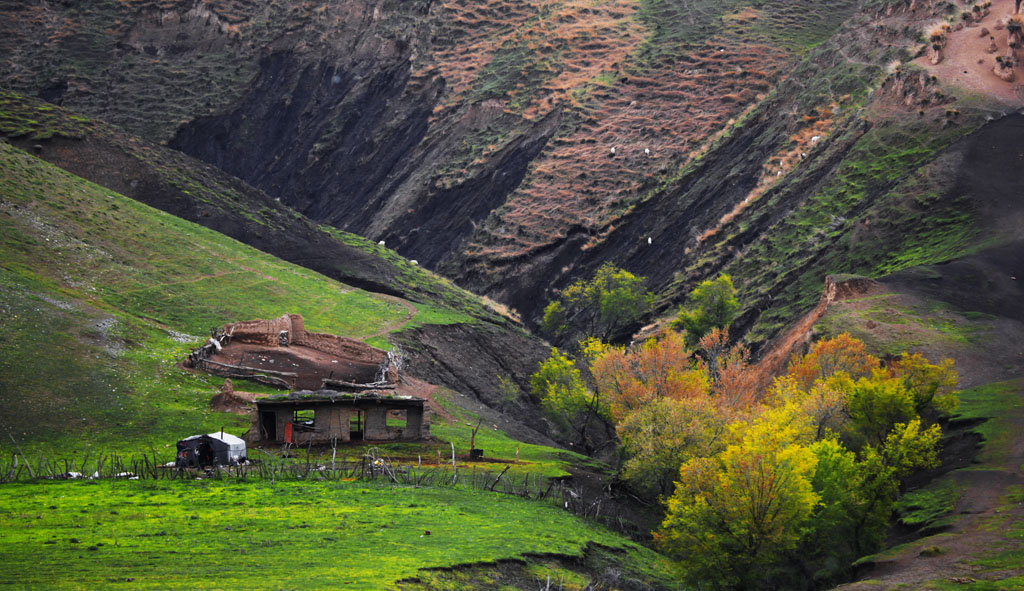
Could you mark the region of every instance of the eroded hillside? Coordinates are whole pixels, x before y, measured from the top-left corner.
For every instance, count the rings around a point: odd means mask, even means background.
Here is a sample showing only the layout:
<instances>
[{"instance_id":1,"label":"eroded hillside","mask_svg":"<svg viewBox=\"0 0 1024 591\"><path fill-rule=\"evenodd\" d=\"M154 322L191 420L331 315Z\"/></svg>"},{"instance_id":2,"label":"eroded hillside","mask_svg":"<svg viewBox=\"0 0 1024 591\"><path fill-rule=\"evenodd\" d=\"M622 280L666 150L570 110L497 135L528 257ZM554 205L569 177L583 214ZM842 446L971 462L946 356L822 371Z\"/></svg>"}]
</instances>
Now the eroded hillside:
<instances>
[{"instance_id":1,"label":"eroded hillside","mask_svg":"<svg viewBox=\"0 0 1024 591\"><path fill-rule=\"evenodd\" d=\"M250 182L311 218L379 241L472 289L511 305L530 323L556 291L610 260L644 277L660 299L653 315L671 310L698 281L726 271L737 281L744 311L737 328L756 345L815 304L826 272L878 275L912 265L951 259L977 247L982 234L958 185L961 138L1020 105L992 71L995 56L984 54L972 77L989 76L984 89L952 77L949 64L974 63L966 39L990 28L996 45L1008 43L1002 21L1013 4L1002 0L972 21L970 3L920 1L814 2L672 2L661 0L490 2L238 2L226 0L110 0L87 4L40 4L6 8L2 83L122 126L129 131L168 144ZM925 30L943 20L960 26L948 35L945 66L929 64Z\"/></svg>"},{"instance_id":2,"label":"eroded hillside","mask_svg":"<svg viewBox=\"0 0 1024 591\"><path fill-rule=\"evenodd\" d=\"M806 48L825 39L854 6L849 1L827 8L770 1L753 8L742 2L676 4L663 2L412 3L370 5L361 2L281 3L110 1L83 5L46 4L8 8L4 84L106 120L153 140L167 141L258 186L311 217L393 244L399 251L430 266L441 265L477 288L508 296L513 306L528 304L516 293L496 287L489 274L516 261L532 261L553 250L573 254L580 245L565 239L582 233L595 242L645 193L673 175L731 121L765 96ZM470 260L484 272L460 271Z\"/></svg>"}]
</instances>

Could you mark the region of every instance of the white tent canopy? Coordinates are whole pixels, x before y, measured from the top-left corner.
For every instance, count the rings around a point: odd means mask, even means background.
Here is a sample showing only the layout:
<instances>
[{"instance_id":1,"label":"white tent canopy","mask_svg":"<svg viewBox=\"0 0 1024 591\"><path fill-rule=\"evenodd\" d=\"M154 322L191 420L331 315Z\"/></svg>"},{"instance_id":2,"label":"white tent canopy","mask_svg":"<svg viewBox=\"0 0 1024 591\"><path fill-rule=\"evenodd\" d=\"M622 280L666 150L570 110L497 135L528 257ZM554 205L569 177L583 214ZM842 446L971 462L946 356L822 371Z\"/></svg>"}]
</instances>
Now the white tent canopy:
<instances>
[{"instance_id":1,"label":"white tent canopy","mask_svg":"<svg viewBox=\"0 0 1024 591\"><path fill-rule=\"evenodd\" d=\"M181 440L196 447L204 438L209 441L214 453L215 462L222 465L233 465L247 461L246 444L241 438L227 433L219 432L202 435L195 435Z\"/></svg>"}]
</instances>

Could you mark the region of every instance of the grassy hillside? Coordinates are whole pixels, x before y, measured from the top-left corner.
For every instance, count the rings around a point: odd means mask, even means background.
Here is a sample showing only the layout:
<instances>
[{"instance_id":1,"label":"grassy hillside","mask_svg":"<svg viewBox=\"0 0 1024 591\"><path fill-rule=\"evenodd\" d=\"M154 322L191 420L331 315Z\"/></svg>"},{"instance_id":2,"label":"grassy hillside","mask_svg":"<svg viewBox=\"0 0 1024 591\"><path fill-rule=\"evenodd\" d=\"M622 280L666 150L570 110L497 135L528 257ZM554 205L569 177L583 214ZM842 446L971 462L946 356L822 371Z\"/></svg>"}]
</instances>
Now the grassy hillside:
<instances>
[{"instance_id":1,"label":"grassy hillside","mask_svg":"<svg viewBox=\"0 0 1024 591\"><path fill-rule=\"evenodd\" d=\"M511 559L533 561L530 584L569 574L584 585L588 578L569 569L545 566L554 556L582 557L588 544L597 544L627 552L630 559L623 572L636 583L626 588L671 588L667 567L656 554L551 506L493 493L456 489L420 489L348 483L339 484L199 481L106 481L8 485L0 489L0 525L5 533L0 546L0 561L4 563L3 583L34 589L80 589L127 586L133 589L215 589L346 588L367 590L391 588L399 580L415 577L419 570Z\"/></svg>"},{"instance_id":2,"label":"grassy hillside","mask_svg":"<svg viewBox=\"0 0 1024 591\"><path fill-rule=\"evenodd\" d=\"M220 381L186 372L174 365L214 327L236 320L275 317L287 312L303 314L310 329L363 338L403 326L408 313L401 304L345 285L253 249L213 231L169 215L68 174L5 143L0 143L1 240L0 297L4 320L0 380L5 406L0 430L13 432L27 449L56 451L93 446L122 451L165 445L186 434L221 428L242 429L242 418L211 413L206 404ZM420 303L412 323L473 322L468 315Z\"/></svg>"},{"instance_id":3,"label":"grassy hillside","mask_svg":"<svg viewBox=\"0 0 1024 591\"><path fill-rule=\"evenodd\" d=\"M131 136L113 126L13 92L0 90L0 136L23 148L35 150L40 157L106 188L215 230L282 258L340 280L380 291L464 311L483 320L500 323L505 322L487 303L443 278L404 259L391 250L356 235L315 224L261 192L220 171L167 148Z\"/></svg>"}]
</instances>

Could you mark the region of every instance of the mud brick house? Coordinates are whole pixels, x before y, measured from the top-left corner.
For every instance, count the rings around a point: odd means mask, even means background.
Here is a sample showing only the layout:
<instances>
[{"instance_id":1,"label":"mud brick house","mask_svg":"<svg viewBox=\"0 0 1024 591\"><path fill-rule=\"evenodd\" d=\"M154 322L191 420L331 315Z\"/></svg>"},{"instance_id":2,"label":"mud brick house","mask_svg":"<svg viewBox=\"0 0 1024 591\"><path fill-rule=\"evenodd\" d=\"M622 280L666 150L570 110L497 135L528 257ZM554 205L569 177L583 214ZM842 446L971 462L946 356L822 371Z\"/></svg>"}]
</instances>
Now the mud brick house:
<instances>
[{"instance_id":1,"label":"mud brick house","mask_svg":"<svg viewBox=\"0 0 1024 591\"><path fill-rule=\"evenodd\" d=\"M389 391L342 392L331 390L301 390L257 400L249 433L250 443L290 443L298 445L356 441L407 441L425 439L429 434L429 424L425 411L425 400L417 397L397 395Z\"/></svg>"}]
</instances>

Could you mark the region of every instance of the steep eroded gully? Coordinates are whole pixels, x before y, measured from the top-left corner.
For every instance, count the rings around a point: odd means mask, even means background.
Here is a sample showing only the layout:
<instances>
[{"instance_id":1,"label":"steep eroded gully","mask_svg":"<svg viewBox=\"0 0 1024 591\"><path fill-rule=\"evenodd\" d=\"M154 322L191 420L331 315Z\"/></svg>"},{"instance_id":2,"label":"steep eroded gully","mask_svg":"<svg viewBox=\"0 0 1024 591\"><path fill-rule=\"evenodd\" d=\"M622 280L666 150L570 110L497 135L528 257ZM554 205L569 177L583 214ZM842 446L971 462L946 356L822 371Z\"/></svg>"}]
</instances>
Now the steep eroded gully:
<instances>
[{"instance_id":1,"label":"steep eroded gully","mask_svg":"<svg viewBox=\"0 0 1024 591\"><path fill-rule=\"evenodd\" d=\"M445 89L443 78L411 75L407 52L375 63L359 61L337 63L288 52L278 52L260 61L260 73L243 99L226 114L197 119L181 127L169 145L196 158L212 164L268 192L309 217L386 243L403 255L431 267L459 249L461 243L521 182L528 168L560 124L560 110L532 122L506 116L500 106L492 108L486 102L459 107L432 121L432 114ZM466 137L493 125L510 128L511 139L481 164L462 171L458 182L446 184L442 172L465 148Z\"/></svg>"}]
</instances>

